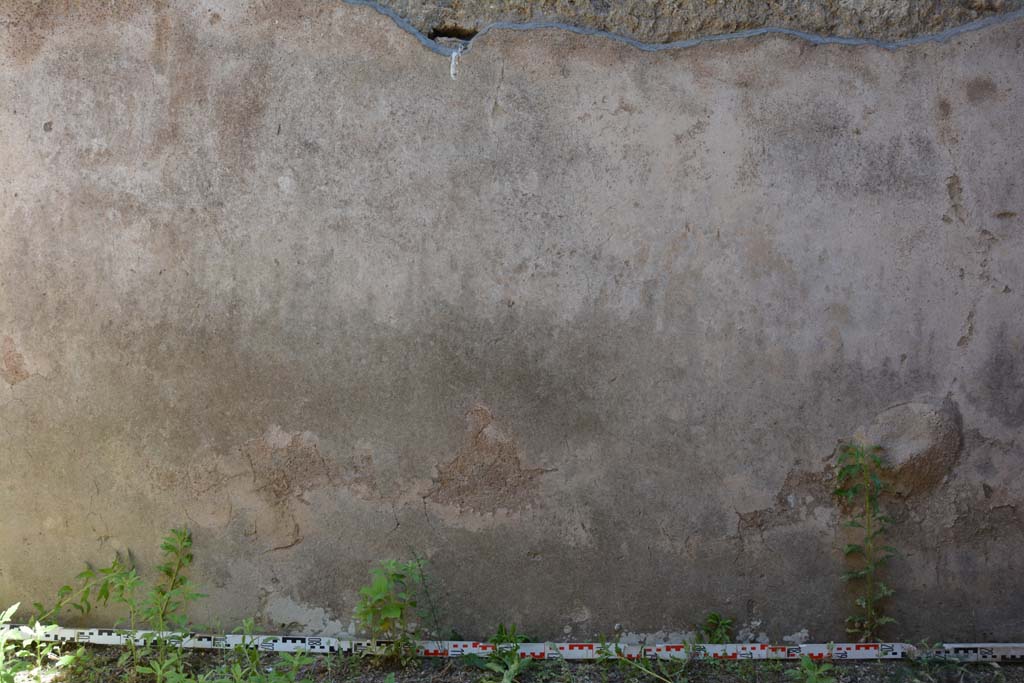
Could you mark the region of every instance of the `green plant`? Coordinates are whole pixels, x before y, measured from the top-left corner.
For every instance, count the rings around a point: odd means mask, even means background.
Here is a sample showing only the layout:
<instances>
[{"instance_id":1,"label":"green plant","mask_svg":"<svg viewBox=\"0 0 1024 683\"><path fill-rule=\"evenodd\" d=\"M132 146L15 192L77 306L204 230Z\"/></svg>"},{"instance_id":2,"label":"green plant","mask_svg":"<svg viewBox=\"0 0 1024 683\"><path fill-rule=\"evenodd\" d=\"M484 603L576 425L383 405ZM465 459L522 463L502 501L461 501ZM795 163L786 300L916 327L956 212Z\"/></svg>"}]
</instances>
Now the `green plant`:
<instances>
[{"instance_id":1,"label":"green plant","mask_svg":"<svg viewBox=\"0 0 1024 683\"><path fill-rule=\"evenodd\" d=\"M74 661L69 663L62 673L61 680L77 683L106 683L116 677L111 674L111 666L116 659L111 650L89 649L81 648L75 653Z\"/></svg>"},{"instance_id":2,"label":"green plant","mask_svg":"<svg viewBox=\"0 0 1024 683\"><path fill-rule=\"evenodd\" d=\"M307 683L309 679L298 679L299 672L302 668L311 664L315 661L314 658L302 651L294 653L281 653L279 659L284 665L284 670L280 671L275 667L273 671L274 678L268 683ZM390 681L393 683L393 673Z\"/></svg>"},{"instance_id":3,"label":"green plant","mask_svg":"<svg viewBox=\"0 0 1024 683\"><path fill-rule=\"evenodd\" d=\"M507 627L503 624L499 624L496 633L490 637L489 642L496 645L514 645L517 652L521 644L528 641L529 637L518 632L515 624L511 624Z\"/></svg>"},{"instance_id":4,"label":"green plant","mask_svg":"<svg viewBox=\"0 0 1024 683\"><path fill-rule=\"evenodd\" d=\"M756 674L756 667L754 662L750 660L714 659L710 662L714 662L722 673L735 680L746 682L752 680Z\"/></svg>"},{"instance_id":5,"label":"green plant","mask_svg":"<svg viewBox=\"0 0 1024 683\"><path fill-rule=\"evenodd\" d=\"M861 542L848 544L844 548L844 555L857 565L843 575L843 580L861 582L861 592L854 602L860 612L847 618L847 632L856 635L863 642L877 641L880 628L895 621L884 614L882 602L893 595L893 591L880 578L881 570L894 555L895 549L891 546L880 544L880 539L887 532L891 519L879 511L879 497L887 489L883 476L885 467L878 447L869 447L858 444L846 444L840 450L837 462L837 486L833 493L850 509L851 517L844 526L859 530Z\"/></svg>"},{"instance_id":6,"label":"green plant","mask_svg":"<svg viewBox=\"0 0 1024 683\"><path fill-rule=\"evenodd\" d=\"M700 632L703 642L710 644L727 644L732 642L732 632L733 620L725 617L716 612L711 612L706 616L703 624L700 628Z\"/></svg>"},{"instance_id":7,"label":"green plant","mask_svg":"<svg viewBox=\"0 0 1024 683\"><path fill-rule=\"evenodd\" d=\"M360 626L369 634L371 642L365 653L385 661L397 662L404 667L416 659L417 650L411 618L416 614L417 595L421 588L423 579L420 562L414 561L404 563L393 560L384 560L371 571L371 583L359 589L360 599L355 608L355 617Z\"/></svg>"},{"instance_id":8,"label":"green plant","mask_svg":"<svg viewBox=\"0 0 1024 683\"><path fill-rule=\"evenodd\" d=\"M835 678L831 673L835 667L830 663L819 662L812 659L808 655L803 655L801 659L798 667L786 671L787 678L798 683L835 683Z\"/></svg>"},{"instance_id":9,"label":"green plant","mask_svg":"<svg viewBox=\"0 0 1024 683\"><path fill-rule=\"evenodd\" d=\"M258 680L262 674L261 655L254 636L255 630L255 623L252 618L243 619L242 625L233 632L241 635L241 643L235 645L227 652L224 663L221 668L221 678L217 679L217 683L244 683L252 679Z\"/></svg>"},{"instance_id":10,"label":"green plant","mask_svg":"<svg viewBox=\"0 0 1024 683\"><path fill-rule=\"evenodd\" d=\"M608 641L602 634L597 651L597 661L602 666L602 681L606 678L603 668L610 664L614 664L624 671L638 673L665 683L685 683L686 679L685 675L689 670L692 661L689 657L667 660L656 659L652 661L641 655L637 657L630 657L626 655L617 638L613 641ZM642 643L639 652L645 651Z\"/></svg>"},{"instance_id":11,"label":"green plant","mask_svg":"<svg viewBox=\"0 0 1024 683\"><path fill-rule=\"evenodd\" d=\"M572 670L567 660L563 657L559 657L558 661L561 677L561 683L575 683L576 680Z\"/></svg>"},{"instance_id":12,"label":"green plant","mask_svg":"<svg viewBox=\"0 0 1024 683\"><path fill-rule=\"evenodd\" d=\"M413 559L410 563L416 565L417 573L420 579L417 591L418 608L417 613L418 623L423 626L419 629L424 637L432 639L439 639L462 640L462 638L451 629L445 629L442 624L442 611L439 607L432 588L430 577L426 569L426 561L415 550L410 549Z\"/></svg>"},{"instance_id":13,"label":"green plant","mask_svg":"<svg viewBox=\"0 0 1024 683\"><path fill-rule=\"evenodd\" d=\"M498 676L485 676L482 680L486 683L515 683L523 672L532 666L534 662L533 658L520 656L518 647L511 649L496 649L485 658L480 658L476 655L467 655L471 663L487 671L494 673Z\"/></svg>"},{"instance_id":14,"label":"green plant","mask_svg":"<svg viewBox=\"0 0 1024 683\"><path fill-rule=\"evenodd\" d=\"M187 630L187 608L189 604L205 596L196 590L187 573L194 561L191 533L186 529L173 529L160 543L164 561L156 567L160 577L146 592L141 601L135 595L142 582L134 567L114 574L109 586L115 602L124 605L129 615L129 630L133 631L143 623L153 630L140 648L133 638L127 638L128 646L119 663L123 664L130 660L133 672L152 676L160 683L178 683L185 675L183 670L184 656L181 647L183 631Z\"/></svg>"},{"instance_id":15,"label":"green plant","mask_svg":"<svg viewBox=\"0 0 1024 683\"><path fill-rule=\"evenodd\" d=\"M316 660L303 651L292 653L281 653L277 659L280 665L266 666L254 635L255 631L255 621L250 618L244 620L241 626L234 631L242 635L241 643L235 645L228 652L223 663L208 680L208 683L308 683L308 679L300 679L299 674L302 668L311 664Z\"/></svg>"},{"instance_id":16,"label":"green plant","mask_svg":"<svg viewBox=\"0 0 1024 683\"><path fill-rule=\"evenodd\" d=\"M141 583L141 579L133 566L115 574L111 581L111 591L113 601L124 608L128 614L127 630L120 632L124 636L125 648L117 662L118 666L125 666L130 662L130 676L133 680L141 665L142 649L138 645L133 635L139 624L139 607L135 594Z\"/></svg>"},{"instance_id":17,"label":"green plant","mask_svg":"<svg viewBox=\"0 0 1024 683\"><path fill-rule=\"evenodd\" d=\"M39 602L32 604L35 610L34 621L46 624L51 623L58 618L66 607L71 606L82 616L89 614L94 606L93 601L102 606L107 605L112 588L118 577L131 568L121 560L120 555L116 555L110 566L96 570L88 566L74 578L79 584L78 588L68 585L63 586L58 590L55 602L49 609Z\"/></svg>"},{"instance_id":18,"label":"green plant","mask_svg":"<svg viewBox=\"0 0 1024 683\"><path fill-rule=\"evenodd\" d=\"M339 655L342 659L346 675L343 680L359 681L362 679L363 671L363 657L357 657L345 656L339 652Z\"/></svg>"},{"instance_id":19,"label":"green plant","mask_svg":"<svg viewBox=\"0 0 1024 683\"><path fill-rule=\"evenodd\" d=\"M160 577L156 583L147 589L140 599L137 595L143 583L134 566L117 555L109 566L97 570L89 566L76 576L77 588L67 585L60 587L54 605L48 608L35 602L35 628L57 619L69 606L82 615L89 614L95 606L106 606L111 600L128 614L127 629L122 631L127 647L118 660L118 666L128 666L128 678L134 681L139 673L151 677L159 683L179 683L187 678L183 670L184 656L180 646L183 631L187 628L187 606L205 595L196 591L187 573L194 561L191 533L186 529L172 529L162 541L163 561L157 568ZM154 631L141 644L128 635L145 625ZM44 653L49 658L57 653L52 650ZM66 660L60 657L58 664Z\"/></svg>"},{"instance_id":20,"label":"green plant","mask_svg":"<svg viewBox=\"0 0 1024 683\"><path fill-rule=\"evenodd\" d=\"M136 671L140 673L152 675L157 683L164 683L172 679L175 675L180 673L180 659L177 653L171 653L163 657L155 658L146 665L137 667Z\"/></svg>"},{"instance_id":21,"label":"green plant","mask_svg":"<svg viewBox=\"0 0 1024 683\"><path fill-rule=\"evenodd\" d=\"M21 604L15 604L0 614L0 683L14 683L16 675L29 669L30 665L25 656L25 652L22 646L22 637L14 638L15 629L9 627L14 616Z\"/></svg>"},{"instance_id":22,"label":"green plant","mask_svg":"<svg viewBox=\"0 0 1024 683\"><path fill-rule=\"evenodd\" d=\"M163 578L151 588L142 605L141 616L152 628L161 631L173 629L182 630L187 624L186 606L206 595L197 592L187 575L187 571L194 562L191 533L186 529L172 529L169 535L163 539L161 546L165 560L156 568Z\"/></svg>"},{"instance_id":23,"label":"green plant","mask_svg":"<svg viewBox=\"0 0 1024 683\"><path fill-rule=\"evenodd\" d=\"M617 651L618 660L625 664L627 668L631 668L646 676L651 677L663 683L675 683L672 678L666 675L661 666L657 671L651 661L642 656L631 658L625 655L620 647Z\"/></svg>"},{"instance_id":24,"label":"green plant","mask_svg":"<svg viewBox=\"0 0 1024 683\"><path fill-rule=\"evenodd\" d=\"M602 633L599 637L599 641L597 649L597 662L602 676L602 683L606 683L608 677L607 671L612 665L621 668L625 666L618 661L619 642L620 636L618 632L616 632L615 638L610 640Z\"/></svg>"},{"instance_id":25,"label":"green plant","mask_svg":"<svg viewBox=\"0 0 1024 683\"><path fill-rule=\"evenodd\" d=\"M521 644L529 639L518 631L516 626L512 624L507 627L503 624L499 624L497 631L488 641L496 646L485 658L475 654L469 654L464 656L465 661L497 676L486 676L482 679L484 683L515 683L523 672L533 666L535 660L530 657L523 657L520 652Z\"/></svg>"},{"instance_id":26,"label":"green plant","mask_svg":"<svg viewBox=\"0 0 1024 683\"><path fill-rule=\"evenodd\" d=\"M41 682L47 665L61 668L71 665L82 652L81 648L74 654L61 655L59 645L49 640L53 631L57 629L56 625L42 623L33 618L32 625L13 627L11 623L14 615L20 607L20 603L10 607L0 614L0 683L14 683L19 674L27 672L37 683Z\"/></svg>"},{"instance_id":27,"label":"green plant","mask_svg":"<svg viewBox=\"0 0 1024 683\"><path fill-rule=\"evenodd\" d=\"M36 633L26 637L26 642L35 641L37 654L42 648L44 659L56 659L58 666L66 666L72 663L85 652L81 648L73 655L59 656L59 652L52 644L48 646L42 645L42 637L58 627L52 623L58 619L67 607L72 607L81 616L89 615L94 606L106 606L119 581L127 574L134 571L116 554L110 565L98 570L89 565L75 577L78 587L64 585L58 591L54 604L48 608L38 602L32 604L35 611L31 628ZM36 668L37 672L41 670L41 659L38 659Z\"/></svg>"},{"instance_id":28,"label":"green plant","mask_svg":"<svg viewBox=\"0 0 1024 683\"><path fill-rule=\"evenodd\" d=\"M959 660L947 658L943 651L943 645L939 643L931 643L926 640L919 643L916 647L916 652L910 660L908 669L901 670L901 679L910 683L939 683L939 681L965 680L973 680L972 672ZM1002 678L1001 673L997 670L994 679L998 680Z\"/></svg>"}]
</instances>

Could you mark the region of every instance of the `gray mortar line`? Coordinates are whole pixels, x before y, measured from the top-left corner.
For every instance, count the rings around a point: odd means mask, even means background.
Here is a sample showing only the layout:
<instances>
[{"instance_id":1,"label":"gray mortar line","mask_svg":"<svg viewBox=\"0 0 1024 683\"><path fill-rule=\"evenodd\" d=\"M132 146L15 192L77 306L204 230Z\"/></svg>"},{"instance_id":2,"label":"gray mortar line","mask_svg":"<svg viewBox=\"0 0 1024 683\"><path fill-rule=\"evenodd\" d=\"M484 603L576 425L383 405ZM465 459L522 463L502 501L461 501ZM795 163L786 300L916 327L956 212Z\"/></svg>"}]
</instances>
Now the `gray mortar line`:
<instances>
[{"instance_id":1,"label":"gray mortar line","mask_svg":"<svg viewBox=\"0 0 1024 683\"><path fill-rule=\"evenodd\" d=\"M513 22L496 22L487 26L474 35L472 39L455 48L442 45L428 37L393 9L373 0L341 0L350 5L367 6L390 18L401 28L415 37L419 42L432 51L449 58L454 54L465 54L477 39L494 30L512 30L521 31L541 29L558 29L581 35L599 37L622 43L647 52L687 48L714 42L742 39L774 34L796 37L815 45L867 46L890 50L894 50L934 42L944 42L963 34L1024 18L1024 9L987 17L963 24L937 33L921 35L895 41L883 41L875 39L820 35L792 29L777 27L765 27L724 34L719 34L665 43L647 43L619 34L603 30L577 26L561 22L548 21L519 23Z\"/></svg>"}]
</instances>

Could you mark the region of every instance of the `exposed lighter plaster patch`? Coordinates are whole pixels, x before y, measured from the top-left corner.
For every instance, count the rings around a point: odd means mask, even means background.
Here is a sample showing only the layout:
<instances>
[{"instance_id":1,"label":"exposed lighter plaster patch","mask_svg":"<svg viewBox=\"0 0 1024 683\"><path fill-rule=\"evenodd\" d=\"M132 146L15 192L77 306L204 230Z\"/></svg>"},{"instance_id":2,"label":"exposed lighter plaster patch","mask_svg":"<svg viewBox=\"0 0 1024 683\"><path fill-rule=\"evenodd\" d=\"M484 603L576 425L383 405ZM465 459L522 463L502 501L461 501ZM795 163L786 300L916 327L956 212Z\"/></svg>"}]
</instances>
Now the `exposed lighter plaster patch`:
<instances>
[{"instance_id":1,"label":"exposed lighter plaster patch","mask_svg":"<svg viewBox=\"0 0 1024 683\"><path fill-rule=\"evenodd\" d=\"M303 632L312 635L327 635L345 638L355 637L353 633L345 624L335 619L323 608L302 604L284 595L277 593L272 593L266 599L263 611L264 620L276 628L285 629L299 625Z\"/></svg>"},{"instance_id":2,"label":"exposed lighter plaster patch","mask_svg":"<svg viewBox=\"0 0 1024 683\"><path fill-rule=\"evenodd\" d=\"M737 631L737 641L743 643L750 643L754 642L764 644L770 643L770 639L766 632L761 628L763 623L762 620L752 620L743 624Z\"/></svg>"},{"instance_id":3,"label":"exposed lighter plaster patch","mask_svg":"<svg viewBox=\"0 0 1024 683\"><path fill-rule=\"evenodd\" d=\"M795 645L799 645L808 642L810 638L809 631L805 628L788 635L783 636L783 642L791 643Z\"/></svg>"},{"instance_id":4,"label":"exposed lighter plaster patch","mask_svg":"<svg viewBox=\"0 0 1024 683\"><path fill-rule=\"evenodd\" d=\"M698 635L695 631L666 631L644 632L622 631L619 635L619 642L624 645L635 645L660 642L675 643L696 643Z\"/></svg>"}]
</instances>

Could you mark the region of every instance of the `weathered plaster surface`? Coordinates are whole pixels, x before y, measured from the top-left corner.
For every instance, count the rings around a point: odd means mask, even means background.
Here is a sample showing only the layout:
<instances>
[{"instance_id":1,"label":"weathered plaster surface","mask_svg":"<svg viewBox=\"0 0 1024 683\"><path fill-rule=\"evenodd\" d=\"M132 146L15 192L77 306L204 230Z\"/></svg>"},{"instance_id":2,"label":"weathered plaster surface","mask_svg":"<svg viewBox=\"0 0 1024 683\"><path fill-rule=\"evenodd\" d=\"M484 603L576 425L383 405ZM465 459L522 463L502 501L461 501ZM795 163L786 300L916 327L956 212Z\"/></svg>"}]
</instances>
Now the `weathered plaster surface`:
<instances>
[{"instance_id":1,"label":"weathered plaster surface","mask_svg":"<svg viewBox=\"0 0 1024 683\"><path fill-rule=\"evenodd\" d=\"M558 22L581 28L606 31L647 43L665 43L764 27L776 27L815 33L891 41L943 30L986 17L1013 11L1024 6L1021 0L821 0L587 0L506 0L499 2L483 0L381 0L380 4L388 8L430 37L465 39L495 23Z\"/></svg>"},{"instance_id":2,"label":"weathered plaster surface","mask_svg":"<svg viewBox=\"0 0 1024 683\"><path fill-rule=\"evenodd\" d=\"M874 434L899 458L898 495L889 501L903 555L891 568L902 635L938 639L1023 639L1024 506L1024 132L1024 21L1012 21L949 41L895 51L823 45L779 35L656 53L560 31L489 32L462 58L455 81L445 61L371 8L321 2L254 5L185 0L152 5L1 6L0 21L0 504L0 603L45 598L87 562L129 549L150 569L160 533L182 523L195 530L198 579L210 595L195 617L202 622L258 614L271 628L348 629L357 587L376 558L427 555L447 623L470 635L512 620L539 637L688 630L709 609L732 614L754 635L838 638L848 601L840 582L842 537L826 472L838 438Z\"/></svg>"}]
</instances>

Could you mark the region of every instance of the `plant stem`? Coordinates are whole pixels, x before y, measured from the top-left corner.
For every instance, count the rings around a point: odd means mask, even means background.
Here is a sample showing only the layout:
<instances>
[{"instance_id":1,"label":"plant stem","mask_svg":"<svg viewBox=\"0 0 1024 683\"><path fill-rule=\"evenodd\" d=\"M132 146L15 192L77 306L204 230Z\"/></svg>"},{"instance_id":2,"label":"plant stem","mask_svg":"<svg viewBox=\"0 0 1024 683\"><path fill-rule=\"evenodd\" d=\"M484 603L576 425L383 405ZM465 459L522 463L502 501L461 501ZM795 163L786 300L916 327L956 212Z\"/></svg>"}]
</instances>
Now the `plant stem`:
<instances>
[{"instance_id":1,"label":"plant stem","mask_svg":"<svg viewBox=\"0 0 1024 683\"><path fill-rule=\"evenodd\" d=\"M867 564L865 611L865 622L866 638L871 640L874 636L873 609L874 590L873 545L873 537L872 533L874 513L872 503L872 486L870 465L865 462L864 473L865 503L865 524L866 538L864 548L865 560Z\"/></svg>"},{"instance_id":2,"label":"plant stem","mask_svg":"<svg viewBox=\"0 0 1024 683\"><path fill-rule=\"evenodd\" d=\"M644 673L653 677L665 683L672 683L674 682L656 672L652 667L649 668L628 657L624 656L620 650L617 654L619 659L625 662ZM644 656L641 652L640 657Z\"/></svg>"},{"instance_id":3,"label":"plant stem","mask_svg":"<svg viewBox=\"0 0 1024 683\"><path fill-rule=\"evenodd\" d=\"M182 557L180 553L176 553L176 561L174 570L170 579L169 588L165 593L157 616L160 630L163 630L166 617L166 613L170 603L172 591L174 590L176 581L182 568L183 562Z\"/></svg>"}]
</instances>

